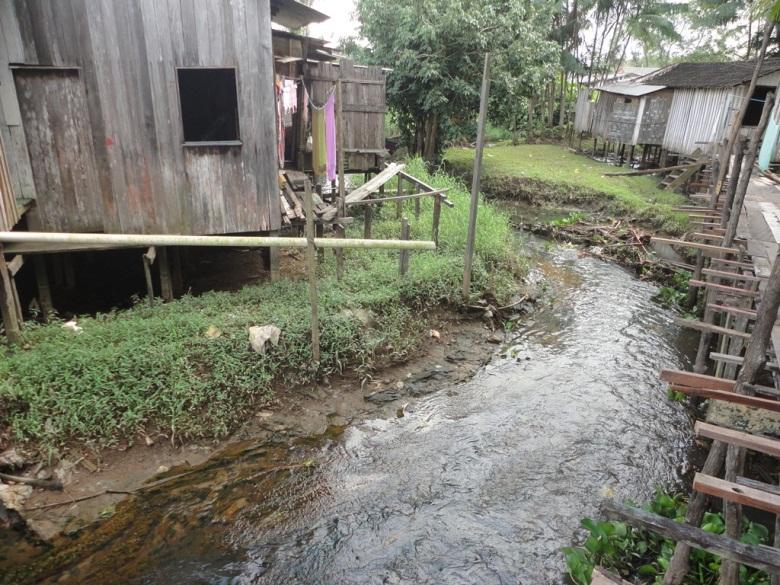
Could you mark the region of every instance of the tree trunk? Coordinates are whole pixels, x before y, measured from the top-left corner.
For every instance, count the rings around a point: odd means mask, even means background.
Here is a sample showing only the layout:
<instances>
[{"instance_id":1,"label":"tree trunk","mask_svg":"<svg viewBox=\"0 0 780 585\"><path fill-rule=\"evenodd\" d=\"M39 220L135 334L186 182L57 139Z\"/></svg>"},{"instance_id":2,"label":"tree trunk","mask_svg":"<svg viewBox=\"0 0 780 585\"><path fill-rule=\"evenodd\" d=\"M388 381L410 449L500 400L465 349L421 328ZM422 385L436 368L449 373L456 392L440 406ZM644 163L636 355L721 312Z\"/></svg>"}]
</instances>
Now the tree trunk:
<instances>
[{"instance_id":1,"label":"tree trunk","mask_svg":"<svg viewBox=\"0 0 780 585\"><path fill-rule=\"evenodd\" d=\"M566 110L566 104L567 100L566 97L567 75L565 70L561 71L560 100L559 127L563 128L565 126Z\"/></svg>"},{"instance_id":2,"label":"tree trunk","mask_svg":"<svg viewBox=\"0 0 780 585\"><path fill-rule=\"evenodd\" d=\"M527 120L528 127L527 134L529 140L534 136L535 112L535 97L530 97L528 100L528 122Z\"/></svg>"},{"instance_id":3,"label":"tree trunk","mask_svg":"<svg viewBox=\"0 0 780 585\"><path fill-rule=\"evenodd\" d=\"M429 115L426 121L426 129L423 156L424 160L430 164L435 162L437 150L438 128L438 113L434 113Z\"/></svg>"}]
</instances>

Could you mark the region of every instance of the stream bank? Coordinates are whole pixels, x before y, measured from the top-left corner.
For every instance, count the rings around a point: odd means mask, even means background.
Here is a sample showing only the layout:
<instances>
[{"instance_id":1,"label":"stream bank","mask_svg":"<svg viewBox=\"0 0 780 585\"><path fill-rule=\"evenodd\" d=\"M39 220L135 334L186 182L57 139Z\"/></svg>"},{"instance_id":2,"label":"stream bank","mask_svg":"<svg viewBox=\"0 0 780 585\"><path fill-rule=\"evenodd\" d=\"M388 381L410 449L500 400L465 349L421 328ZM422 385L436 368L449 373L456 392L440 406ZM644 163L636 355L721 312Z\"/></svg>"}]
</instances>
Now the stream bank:
<instances>
[{"instance_id":1,"label":"stream bank","mask_svg":"<svg viewBox=\"0 0 780 585\"><path fill-rule=\"evenodd\" d=\"M57 539L53 547L6 574L4 583L282 583L507 583L562 584L565 564L561 550L577 536L580 517L595 514L603 497L647 501L657 486L675 487L688 471L688 452L692 444L690 421L683 405L669 400L657 374L659 368L687 368L696 337L674 326L671 314L650 300L657 290L614 265L580 254L573 248L530 242L538 254L530 277L547 282L548 298L529 318L517 322L486 364L462 382L442 380L442 387L421 379L422 397L388 404L384 414L353 421L337 420L322 434L271 442L251 441L234 445L200 465L169 470L169 479L119 504L109 518L72 536Z\"/></svg>"}]
</instances>

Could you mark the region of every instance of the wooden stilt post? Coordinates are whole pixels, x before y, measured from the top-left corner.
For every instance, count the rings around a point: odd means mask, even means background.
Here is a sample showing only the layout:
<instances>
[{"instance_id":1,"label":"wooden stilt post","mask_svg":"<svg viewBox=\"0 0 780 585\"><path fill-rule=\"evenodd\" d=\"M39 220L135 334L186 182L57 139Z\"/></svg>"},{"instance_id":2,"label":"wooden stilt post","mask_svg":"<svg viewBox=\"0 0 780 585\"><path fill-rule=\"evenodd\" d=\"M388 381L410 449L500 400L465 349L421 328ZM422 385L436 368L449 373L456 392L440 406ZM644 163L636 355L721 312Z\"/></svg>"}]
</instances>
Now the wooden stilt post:
<instances>
[{"instance_id":1,"label":"wooden stilt post","mask_svg":"<svg viewBox=\"0 0 780 585\"><path fill-rule=\"evenodd\" d=\"M311 310L312 344L312 353L314 364L314 369L318 368L320 360L320 344L318 310L317 281L317 271L316 250L314 242L315 233L314 226L314 220L313 201L311 189L308 178L304 180L305 196L304 204L305 208L307 245L306 254L307 275Z\"/></svg>"},{"instance_id":2,"label":"wooden stilt post","mask_svg":"<svg viewBox=\"0 0 780 585\"><path fill-rule=\"evenodd\" d=\"M735 146L734 157L734 161L732 167L730 180L728 185L725 199L723 205L723 210L721 215L720 228L726 228L731 215L731 208L733 204L741 175L743 164L746 144L744 140L739 140ZM748 169L749 173L753 169Z\"/></svg>"},{"instance_id":3,"label":"wooden stilt post","mask_svg":"<svg viewBox=\"0 0 780 585\"><path fill-rule=\"evenodd\" d=\"M16 306L12 280L5 259L2 245L0 245L0 312L2 318L7 340L11 344L19 344L21 341L21 327Z\"/></svg>"},{"instance_id":4,"label":"wooden stilt post","mask_svg":"<svg viewBox=\"0 0 780 585\"><path fill-rule=\"evenodd\" d=\"M169 302L174 299L173 286L168 251L167 247L161 247L159 250L159 255L158 266L161 289L161 296L165 302Z\"/></svg>"},{"instance_id":5,"label":"wooden stilt post","mask_svg":"<svg viewBox=\"0 0 780 585\"><path fill-rule=\"evenodd\" d=\"M280 278L280 255L281 251L280 248L271 247L268 249L269 259L269 270L271 282L277 282ZM272 231L269 235L273 237L277 237L280 235L278 231Z\"/></svg>"},{"instance_id":6,"label":"wooden stilt post","mask_svg":"<svg viewBox=\"0 0 780 585\"><path fill-rule=\"evenodd\" d=\"M408 272L409 262L409 251L401 249L399 256L399 273L401 277L405 277ZM405 216L402 220L401 234L400 239L403 240L409 240L410 234L410 229L409 222Z\"/></svg>"},{"instance_id":7,"label":"wooden stilt post","mask_svg":"<svg viewBox=\"0 0 780 585\"><path fill-rule=\"evenodd\" d=\"M397 177L397 196L400 197L404 195L403 179L399 174ZM403 211L403 200L398 200L396 204L396 219L401 219Z\"/></svg>"},{"instance_id":8,"label":"wooden stilt post","mask_svg":"<svg viewBox=\"0 0 780 585\"><path fill-rule=\"evenodd\" d=\"M38 254L33 256L33 263L38 293L38 303L40 307L42 318L46 324L49 320L51 315L54 311L50 286L48 276L46 256Z\"/></svg>"},{"instance_id":9,"label":"wooden stilt post","mask_svg":"<svg viewBox=\"0 0 780 585\"><path fill-rule=\"evenodd\" d=\"M744 357L743 363L734 388L735 394L754 395L752 387L765 364L772 331L780 308L780 258L776 258L763 294L758 316ZM734 445L729 445L727 451L724 476L727 481L735 482L738 475L743 475L745 455L745 449ZM725 535L733 538L739 538L741 534L741 507L738 503L723 500L724 516L726 526ZM739 568L737 563L724 560L720 572L720 582L724 585L734 585L738 582ZM757 141L761 141L759 135Z\"/></svg>"},{"instance_id":10,"label":"wooden stilt post","mask_svg":"<svg viewBox=\"0 0 780 585\"><path fill-rule=\"evenodd\" d=\"M338 217L342 218L346 216L345 191L345 178L344 174L345 170L344 134L343 107L343 94L342 79L337 80L336 95L337 106L336 111L337 141L338 153L337 157L338 163L338 197L337 201ZM336 275L338 280L343 279L344 269L344 252L343 248L335 248L336 262ZM341 238L345 238L345 232L344 228L341 224L335 223L335 230L336 237Z\"/></svg>"},{"instance_id":11,"label":"wooden stilt post","mask_svg":"<svg viewBox=\"0 0 780 585\"><path fill-rule=\"evenodd\" d=\"M367 204L369 205L365 205L364 212L364 239L371 239L372 227L372 217L373 213L372 204Z\"/></svg>"},{"instance_id":12,"label":"wooden stilt post","mask_svg":"<svg viewBox=\"0 0 780 585\"><path fill-rule=\"evenodd\" d=\"M470 207L468 233L466 246L462 294L465 299L470 295L472 265L476 238L476 229L483 154L485 126L487 118L490 83L490 66L491 56L488 52L485 56L480 102L480 108L477 131L477 144L475 156Z\"/></svg>"},{"instance_id":13,"label":"wooden stilt post","mask_svg":"<svg viewBox=\"0 0 780 585\"><path fill-rule=\"evenodd\" d=\"M13 295L13 299L18 321L22 325L24 320L23 318L22 307L18 292L15 279L18 272L20 271L24 264L24 257L21 255L15 255L11 261L7 263L7 267L11 283L11 287Z\"/></svg>"},{"instance_id":14,"label":"wooden stilt post","mask_svg":"<svg viewBox=\"0 0 780 585\"><path fill-rule=\"evenodd\" d=\"M434 196L433 212L432 229L432 239L436 244L438 248L439 241L439 233L441 213L441 204L442 206L441 197L442 197L441 193L436 193Z\"/></svg>"},{"instance_id":15,"label":"wooden stilt post","mask_svg":"<svg viewBox=\"0 0 780 585\"><path fill-rule=\"evenodd\" d=\"M154 291L151 268L152 264L155 262L156 256L156 249L153 245L142 255L148 300L150 308L154 306Z\"/></svg>"},{"instance_id":16,"label":"wooden stilt post","mask_svg":"<svg viewBox=\"0 0 780 585\"><path fill-rule=\"evenodd\" d=\"M169 249L172 263L172 274L174 294L176 295L180 295L184 294L184 284L181 251L179 247L172 247Z\"/></svg>"}]
</instances>

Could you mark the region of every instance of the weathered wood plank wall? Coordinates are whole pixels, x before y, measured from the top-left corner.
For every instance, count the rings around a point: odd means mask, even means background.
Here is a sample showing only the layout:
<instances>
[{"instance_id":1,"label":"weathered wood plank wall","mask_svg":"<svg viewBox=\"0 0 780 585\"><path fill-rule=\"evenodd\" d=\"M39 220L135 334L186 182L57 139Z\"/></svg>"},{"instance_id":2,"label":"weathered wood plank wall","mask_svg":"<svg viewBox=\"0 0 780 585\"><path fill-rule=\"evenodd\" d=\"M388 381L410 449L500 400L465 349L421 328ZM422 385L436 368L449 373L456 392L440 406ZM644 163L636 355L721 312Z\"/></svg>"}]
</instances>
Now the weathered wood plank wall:
<instances>
[{"instance_id":1,"label":"weathered wood plank wall","mask_svg":"<svg viewBox=\"0 0 780 585\"><path fill-rule=\"evenodd\" d=\"M0 94L3 116L2 133L10 139L15 154L11 173L22 197L30 193L32 169L43 230L104 231L109 232L207 234L277 230L280 224L275 145L275 116L270 11L267 0L14 0L0 3L0 17L5 47L0 85L9 94ZM241 146L183 147L183 133L178 92L177 67L230 67L236 70ZM63 168L55 169L52 159L47 172L15 152L26 143L31 151L48 149L53 160L67 160L66 145L38 130L22 134L22 126L14 125L15 103L22 103L18 123L41 119L45 113L69 120L72 138L90 134L92 153L79 153L83 157L94 156L95 172L79 178L79 184L62 184ZM15 69L16 87L7 88L7 63L29 66L71 67L73 72L55 79L52 73ZM73 99L63 113L45 97L58 90ZM20 90L43 91L43 95L16 97ZM75 106L80 99L86 104L79 118Z\"/></svg>"},{"instance_id":2,"label":"weathered wood plank wall","mask_svg":"<svg viewBox=\"0 0 780 585\"><path fill-rule=\"evenodd\" d=\"M673 90L665 90L645 96L645 103L636 141L637 144L662 145L672 101L673 94Z\"/></svg>"},{"instance_id":3,"label":"weathered wood plank wall","mask_svg":"<svg viewBox=\"0 0 780 585\"><path fill-rule=\"evenodd\" d=\"M345 167L349 171L364 171L379 168L380 157L376 154L385 149L384 119L386 111L385 86L385 74L380 67L370 67L356 66L351 60L341 60L339 64L323 63L311 63L307 69L306 78L309 82L310 97L316 105L323 104L337 80L342 78L343 90Z\"/></svg>"}]
</instances>

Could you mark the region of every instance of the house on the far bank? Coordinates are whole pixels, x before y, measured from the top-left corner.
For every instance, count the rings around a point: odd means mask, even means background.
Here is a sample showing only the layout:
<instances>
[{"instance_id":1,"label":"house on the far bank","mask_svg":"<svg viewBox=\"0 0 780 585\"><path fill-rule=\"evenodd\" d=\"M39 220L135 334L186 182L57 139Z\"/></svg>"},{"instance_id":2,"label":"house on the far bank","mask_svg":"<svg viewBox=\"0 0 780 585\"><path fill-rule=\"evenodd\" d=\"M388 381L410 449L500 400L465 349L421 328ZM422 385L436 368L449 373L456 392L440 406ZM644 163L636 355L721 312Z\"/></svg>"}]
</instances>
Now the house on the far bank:
<instances>
[{"instance_id":1,"label":"house on the far bank","mask_svg":"<svg viewBox=\"0 0 780 585\"><path fill-rule=\"evenodd\" d=\"M674 92L662 147L668 151L688 156L697 151L711 153L724 138L748 88L755 68L754 61L719 63L682 63L669 66L654 74L641 79L641 84L663 85ZM748 109L741 123L742 132L748 136L759 122L766 95L775 89L780 81L780 59L767 59L762 66L757 86L751 97Z\"/></svg>"},{"instance_id":2,"label":"house on the far bank","mask_svg":"<svg viewBox=\"0 0 780 585\"><path fill-rule=\"evenodd\" d=\"M605 85L598 87L599 97L594 107L591 132L594 137L598 136L606 141L633 146L640 145L660 145L663 140L672 99L673 92L662 85L643 85L626 83Z\"/></svg>"}]
</instances>

